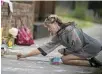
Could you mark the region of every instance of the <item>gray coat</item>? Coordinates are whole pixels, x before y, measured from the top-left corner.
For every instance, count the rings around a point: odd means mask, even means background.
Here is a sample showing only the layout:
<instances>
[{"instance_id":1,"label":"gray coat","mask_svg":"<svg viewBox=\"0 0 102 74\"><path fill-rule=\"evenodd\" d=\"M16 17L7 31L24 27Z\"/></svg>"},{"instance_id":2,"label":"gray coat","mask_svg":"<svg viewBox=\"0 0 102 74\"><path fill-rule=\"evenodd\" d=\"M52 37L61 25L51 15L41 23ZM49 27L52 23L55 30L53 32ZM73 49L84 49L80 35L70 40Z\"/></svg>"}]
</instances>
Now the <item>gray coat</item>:
<instances>
[{"instance_id":1,"label":"gray coat","mask_svg":"<svg viewBox=\"0 0 102 74\"><path fill-rule=\"evenodd\" d=\"M86 34L84 33L83 32L79 27L78 29L75 25L71 25L66 27L65 28L60 30L57 34L51 41L51 42L48 43L38 48L44 56L51 52L52 51L60 45L62 45L66 47L68 51L70 51L74 53L85 57L88 58L95 56L96 56L99 51L101 51L102 45L95 39L94 39Z\"/></svg>"}]
</instances>

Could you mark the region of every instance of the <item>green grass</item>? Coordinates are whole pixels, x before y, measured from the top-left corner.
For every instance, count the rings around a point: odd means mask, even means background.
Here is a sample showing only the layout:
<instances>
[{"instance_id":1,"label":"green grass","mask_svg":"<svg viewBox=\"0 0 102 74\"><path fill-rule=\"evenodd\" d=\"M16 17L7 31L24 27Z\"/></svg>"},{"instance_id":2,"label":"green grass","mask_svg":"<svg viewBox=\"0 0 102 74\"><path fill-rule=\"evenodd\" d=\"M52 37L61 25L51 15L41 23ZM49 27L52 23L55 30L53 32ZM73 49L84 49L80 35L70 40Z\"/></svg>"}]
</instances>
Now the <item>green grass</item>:
<instances>
[{"instance_id":1,"label":"green grass","mask_svg":"<svg viewBox=\"0 0 102 74\"><path fill-rule=\"evenodd\" d=\"M92 27L94 23L89 21L80 20L80 19L73 18L66 16L60 16L59 14L60 19L64 22L74 22L81 28L85 28Z\"/></svg>"}]
</instances>

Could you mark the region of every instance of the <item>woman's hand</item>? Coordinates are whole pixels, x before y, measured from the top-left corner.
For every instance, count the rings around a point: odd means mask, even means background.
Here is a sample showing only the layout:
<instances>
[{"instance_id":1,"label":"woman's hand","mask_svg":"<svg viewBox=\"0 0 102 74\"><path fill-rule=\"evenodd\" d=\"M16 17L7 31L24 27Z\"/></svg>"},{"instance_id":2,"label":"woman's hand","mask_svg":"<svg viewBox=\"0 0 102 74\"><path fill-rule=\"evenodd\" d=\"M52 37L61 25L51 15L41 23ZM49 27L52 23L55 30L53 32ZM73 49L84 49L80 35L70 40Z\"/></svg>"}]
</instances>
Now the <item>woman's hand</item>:
<instances>
[{"instance_id":1,"label":"woman's hand","mask_svg":"<svg viewBox=\"0 0 102 74\"><path fill-rule=\"evenodd\" d=\"M18 53L17 56L18 61L20 58L24 58L37 55L41 53L38 49L34 50L36 49L32 50L29 52L25 54L21 53Z\"/></svg>"}]
</instances>

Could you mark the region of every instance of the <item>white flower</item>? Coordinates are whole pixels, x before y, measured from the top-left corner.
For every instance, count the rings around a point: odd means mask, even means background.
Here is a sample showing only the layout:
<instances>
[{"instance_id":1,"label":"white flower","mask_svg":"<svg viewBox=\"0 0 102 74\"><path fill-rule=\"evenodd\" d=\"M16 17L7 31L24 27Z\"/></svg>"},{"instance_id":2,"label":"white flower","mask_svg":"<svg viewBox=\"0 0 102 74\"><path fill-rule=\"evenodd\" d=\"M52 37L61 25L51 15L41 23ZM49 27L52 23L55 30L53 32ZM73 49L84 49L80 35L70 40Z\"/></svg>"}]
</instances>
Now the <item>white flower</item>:
<instances>
[{"instance_id":1,"label":"white flower","mask_svg":"<svg viewBox=\"0 0 102 74\"><path fill-rule=\"evenodd\" d=\"M9 29L9 34L11 34L15 39L18 33L18 29L16 28L13 28Z\"/></svg>"}]
</instances>

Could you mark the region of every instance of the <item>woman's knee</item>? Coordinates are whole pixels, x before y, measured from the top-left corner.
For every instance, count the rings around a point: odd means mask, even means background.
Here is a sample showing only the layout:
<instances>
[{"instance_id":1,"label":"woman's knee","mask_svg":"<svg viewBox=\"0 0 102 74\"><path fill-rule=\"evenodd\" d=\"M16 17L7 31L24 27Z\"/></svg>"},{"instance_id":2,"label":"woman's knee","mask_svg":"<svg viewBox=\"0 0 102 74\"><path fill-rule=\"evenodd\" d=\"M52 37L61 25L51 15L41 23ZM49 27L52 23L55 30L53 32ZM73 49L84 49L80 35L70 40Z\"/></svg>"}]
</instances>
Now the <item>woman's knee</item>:
<instances>
[{"instance_id":1,"label":"woman's knee","mask_svg":"<svg viewBox=\"0 0 102 74\"><path fill-rule=\"evenodd\" d=\"M65 56L62 56L62 60L63 64L69 64L69 61L71 61L71 59Z\"/></svg>"},{"instance_id":2,"label":"woman's knee","mask_svg":"<svg viewBox=\"0 0 102 74\"><path fill-rule=\"evenodd\" d=\"M63 57L61 58L63 63L66 64L66 63L69 59L68 60L65 56L61 56Z\"/></svg>"}]
</instances>

